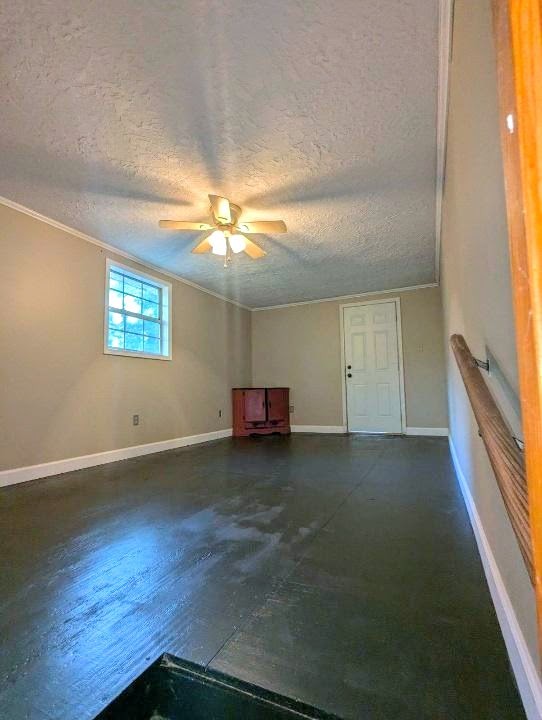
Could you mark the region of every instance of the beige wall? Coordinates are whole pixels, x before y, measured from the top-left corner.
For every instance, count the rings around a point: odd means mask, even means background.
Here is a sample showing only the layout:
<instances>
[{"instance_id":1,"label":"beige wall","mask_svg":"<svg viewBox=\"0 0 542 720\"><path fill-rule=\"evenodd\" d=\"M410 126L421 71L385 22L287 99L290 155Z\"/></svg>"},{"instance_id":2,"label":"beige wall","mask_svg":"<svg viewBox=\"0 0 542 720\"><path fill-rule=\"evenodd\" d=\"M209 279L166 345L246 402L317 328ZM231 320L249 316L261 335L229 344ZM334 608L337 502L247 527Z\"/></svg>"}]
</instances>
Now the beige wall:
<instances>
[{"instance_id":1,"label":"beige wall","mask_svg":"<svg viewBox=\"0 0 542 720\"><path fill-rule=\"evenodd\" d=\"M0 205L0 306L3 312L0 327L0 470L231 427L231 386L250 383L250 313L173 279L173 361L103 355L105 257L116 257L97 246L9 208ZM132 414L140 414L140 426L132 426ZM138 266L122 258L116 258L125 264Z\"/></svg>"},{"instance_id":2,"label":"beige wall","mask_svg":"<svg viewBox=\"0 0 542 720\"><path fill-rule=\"evenodd\" d=\"M499 138L495 60L491 23L490 0L456 0L455 11L453 58L451 70L450 106L442 246L442 283L446 338L453 333L463 333L474 355L484 356L486 343L493 352L512 386L517 387L517 369L510 283L502 167ZM447 349L447 361L449 374L448 387L451 437L463 472L469 485L486 533L533 658L537 657L534 597L524 565L470 408L454 359Z\"/></svg>"},{"instance_id":3,"label":"beige wall","mask_svg":"<svg viewBox=\"0 0 542 720\"><path fill-rule=\"evenodd\" d=\"M230 388L237 385L286 384L291 387L295 412L291 420L298 425L342 425L339 301L251 313L173 279L173 361L112 356L103 354L103 306L106 256L115 257L101 248L15 210L0 205L0 261L3 272L0 294L4 320L0 326L0 375L2 386L0 397L0 469L19 467L231 427ZM401 293L407 424L418 427L443 427L447 426L442 353L440 293L437 288ZM140 414L140 426L132 426L132 414ZM120 262L138 267L135 263L116 257Z\"/></svg>"},{"instance_id":4,"label":"beige wall","mask_svg":"<svg viewBox=\"0 0 542 720\"><path fill-rule=\"evenodd\" d=\"M292 417L293 425L343 425L341 352L340 339L340 304L346 302L356 302L356 297L345 301L329 301L254 312L252 319L253 381L255 385L286 385L290 387L295 411ZM359 298L359 301L400 297L401 305L407 424L410 427L447 427L447 417L441 307L439 288L427 288L412 291Z\"/></svg>"}]
</instances>

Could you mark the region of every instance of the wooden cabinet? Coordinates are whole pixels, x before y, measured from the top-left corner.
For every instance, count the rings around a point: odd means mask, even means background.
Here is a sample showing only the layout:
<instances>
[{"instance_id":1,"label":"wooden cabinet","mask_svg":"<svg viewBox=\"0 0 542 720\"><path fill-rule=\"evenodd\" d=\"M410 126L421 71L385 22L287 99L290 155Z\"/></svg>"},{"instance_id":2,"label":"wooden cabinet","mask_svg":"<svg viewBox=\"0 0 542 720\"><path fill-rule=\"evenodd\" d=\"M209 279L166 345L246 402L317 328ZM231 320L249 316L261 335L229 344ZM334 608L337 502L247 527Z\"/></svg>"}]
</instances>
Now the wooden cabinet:
<instances>
[{"instance_id":1,"label":"wooden cabinet","mask_svg":"<svg viewBox=\"0 0 542 720\"><path fill-rule=\"evenodd\" d=\"M233 412L233 436L247 436L253 434L266 434L275 433L290 434L289 407L289 388L234 388L232 392Z\"/></svg>"}]
</instances>

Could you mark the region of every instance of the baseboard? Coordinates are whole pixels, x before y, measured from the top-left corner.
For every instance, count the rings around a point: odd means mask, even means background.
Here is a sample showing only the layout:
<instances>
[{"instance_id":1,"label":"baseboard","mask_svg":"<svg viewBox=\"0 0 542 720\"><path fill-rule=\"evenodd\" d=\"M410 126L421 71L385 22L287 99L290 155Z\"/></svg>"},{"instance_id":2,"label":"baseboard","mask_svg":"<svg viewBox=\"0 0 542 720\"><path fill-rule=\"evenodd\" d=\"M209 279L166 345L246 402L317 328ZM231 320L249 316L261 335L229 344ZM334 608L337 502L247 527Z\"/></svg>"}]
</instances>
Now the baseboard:
<instances>
[{"instance_id":1,"label":"baseboard","mask_svg":"<svg viewBox=\"0 0 542 720\"><path fill-rule=\"evenodd\" d=\"M313 433L336 434L343 434L347 431L345 426L336 426L314 425L292 425L290 430L294 433Z\"/></svg>"},{"instance_id":2,"label":"baseboard","mask_svg":"<svg viewBox=\"0 0 542 720\"><path fill-rule=\"evenodd\" d=\"M40 464L0 471L0 487L28 481L86 468L182 447L202 443L227 437L232 436L232 428L166 440L97 453Z\"/></svg>"},{"instance_id":3,"label":"baseboard","mask_svg":"<svg viewBox=\"0 0 542 720\"><path fill-rule=\"evenodd\" d=\"M405 434L411 436L431 436L448 437L448 428L438 427L407 427Z\"/></svg>"},{"instance_id":4,"label":"baseboard","mask_svg":"<svg viewBox=\"0 0 542 720\"><path fill-rule=\"evenodd\" d=\"M474 532L489 588L520 694L528 720L540 720L542 716L542 683L528 648L488 540L467 482L460 465L456 451L451 437L449 437L450 450L456 474Z\"/></svg>"},{"instance_id":5,"label":"baseboard","mask_svg":"<svg viewBox=\"0 0 542 720\"><path fill-rule=\"evenodd\" d=\"M345 434L347 430L346 426L303 425L292 425L291 429L293 433L315 433L338 434ZM406 435L419 436L448 436L448 428L438 428L440 427L430 428L408 427L406 429Z\"/></svg>"}]
</instances>

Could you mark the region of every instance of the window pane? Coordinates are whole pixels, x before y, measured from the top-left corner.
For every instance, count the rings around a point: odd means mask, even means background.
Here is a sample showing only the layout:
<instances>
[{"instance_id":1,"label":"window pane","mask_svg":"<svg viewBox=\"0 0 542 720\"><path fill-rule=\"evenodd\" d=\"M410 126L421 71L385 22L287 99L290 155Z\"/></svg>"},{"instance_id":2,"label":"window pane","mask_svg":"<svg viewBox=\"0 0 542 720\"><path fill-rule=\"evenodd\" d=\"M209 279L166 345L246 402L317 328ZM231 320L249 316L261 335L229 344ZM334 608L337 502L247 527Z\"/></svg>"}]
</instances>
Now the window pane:
<instances>
[{"instance_id":1,"label":"window pane","mask_svg":"<svg viewBox=\"0 0 542 720\"><path fill-rule=\"evenodd\" d=\"M109 306L112 307L121 309L124 306L122 301L123 297L122 293L118 292L114 290L109 290Z\"/></svg>"},{"instance_id":2,"label":"window pane","mask_svg":"<svg viewBox=\"0 0 542 720\"><path fill-rule=\"evenodd\" d=\"M142 294L142 283L126 276L124 278L124 292L135 296L141 298Z\"/></svg>"},{"instance_id":3,"label":"window pane","mask_svg":"<svg viewBox=\"0 0 542 720\"><path fill-rule=\"evenodd\" d=\"M133 351L143 351L143 336L129 333L125 333L125 349Z\"/></svg>"},{"instance_id":4,"label":"window pane","mask_svg":"<svg viewBox=\"0 0 542 720\"><path fill-rule=\"evenodd\" d=\"M158 318L159 316L159 305L156 303L144 300L143 301L143 307L142 314L143 314L149 317L153 317Z\"/></svg>"},{"instance_id":5,"label":"window pane","mask_svg":"<svg viewBox=\"0 0 542 720\"><path fill-rule=\"evenodd\" d=\"M163 350L167 355L169 351L169 342L164 342L164 333L167 338L167 328L162 328L163 303L168 297L160 282L137 277L137 273L123 270L112 265L107 276L109 309L106 315L107 326L106 333L106 348L133 353L145 353L160 356Z\"/></svg>"},{"instance_id":6,"label":"window pane","mask_svg":"<svg viewBox=\"0 0 542 720\"><path fill-rule=\"evenodd\" d=\"M132 333L143 334L143 320L129 316L126 316L126 331Z\"/></svg>"},{"instance_id":7,"label":"window pane","mask_svg":"<svg viewBox=\"0 0 542 720\"><path fill-rule=\"evenodd\" d=\"M123 277L121 274L111 271L110 274L110 281L109 285L110 289L118 290L118 291L122 292L123 286Z\"/></svg>"},{"instance_id":8,"label":"window pane","mask_svg":"<svg viewBox=\"0 0 542 720\"><path fill-rule=\"evenodd\" d=\"M109 329L108 336L108 347L118 349L124 349L124 332L120 331Z\"/></svg>"},{"instance_id":9,"label":"window pane","mask_svg":"<svg viewBox=\"0 0 542 720\"><path fill-rule=\"evenodd\" d=\"M150 337L144 337L144 346L145 352L157 354L160 354L160 341L158 338Z\"/></svg>"},{"instance_id":10,"label":"window pane","mask_svg":"<svg viewBox=\"0 0 542 720\"><path fill-rule=\"evenodd\" d=\"M136 313L141 314L141 300L137 298L133 297L129 295L124 295L124 309L128 311Z\"/></svg>"},{"instance_id":11,"label":"window pane","mask_svg":"<svg viewBox=\"0 0 542 720\"><path fill-rule=\"evenodd\" d=\"M148 321L144 321L144 335L154 337L160 338L160 323L156 322Z\"/></svg>"},{"instance_id":12,"label":"window pane","mask_svg":"<svg viewBox=\"0 0 542 720\"><path fill-rule=\"evenodd\" d=\"M109 312L109 328L117 330L124 330L124 315L120 313L113 312Z\"/></svg>"},{"instance_id":13,"label":"window pane","mask_svg":"<svg viewBox=\"0 0 542 720\"><path fill-rule=\"evenodd\" d=\"M159 288L147 285L143 285L143 299L146 300L157 303L159 302Z\"/></svg>"}]
</instances>

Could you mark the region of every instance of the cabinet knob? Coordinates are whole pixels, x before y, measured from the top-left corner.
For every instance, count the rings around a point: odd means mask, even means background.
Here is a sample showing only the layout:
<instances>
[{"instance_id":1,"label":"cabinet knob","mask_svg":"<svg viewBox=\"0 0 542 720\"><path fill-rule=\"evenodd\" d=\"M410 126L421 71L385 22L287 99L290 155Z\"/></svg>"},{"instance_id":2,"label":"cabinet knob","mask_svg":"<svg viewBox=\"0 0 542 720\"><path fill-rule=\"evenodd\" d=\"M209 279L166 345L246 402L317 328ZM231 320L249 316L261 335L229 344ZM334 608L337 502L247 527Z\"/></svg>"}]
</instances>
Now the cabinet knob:
<instances>
[{"instance_id":1,"label":"cabinet knob","mask_svg":"<svg viewBox=\"0 0 542 720\"><path fill-rule=\"evenodd\" d=\"M348 365L347 368L349 370L353 367L350 365Z\"/></svg>"},{"instance_id":2,"label":"cabinet knob","mask_svg":"<svg viewBox=\"0 0 542 720\"><path fill-rule=\"evenodd\" d=\"M347 375L348 378L351 378L352 376L351 372L350 374L349 372Z\"/></svg>"}]
</instances>

